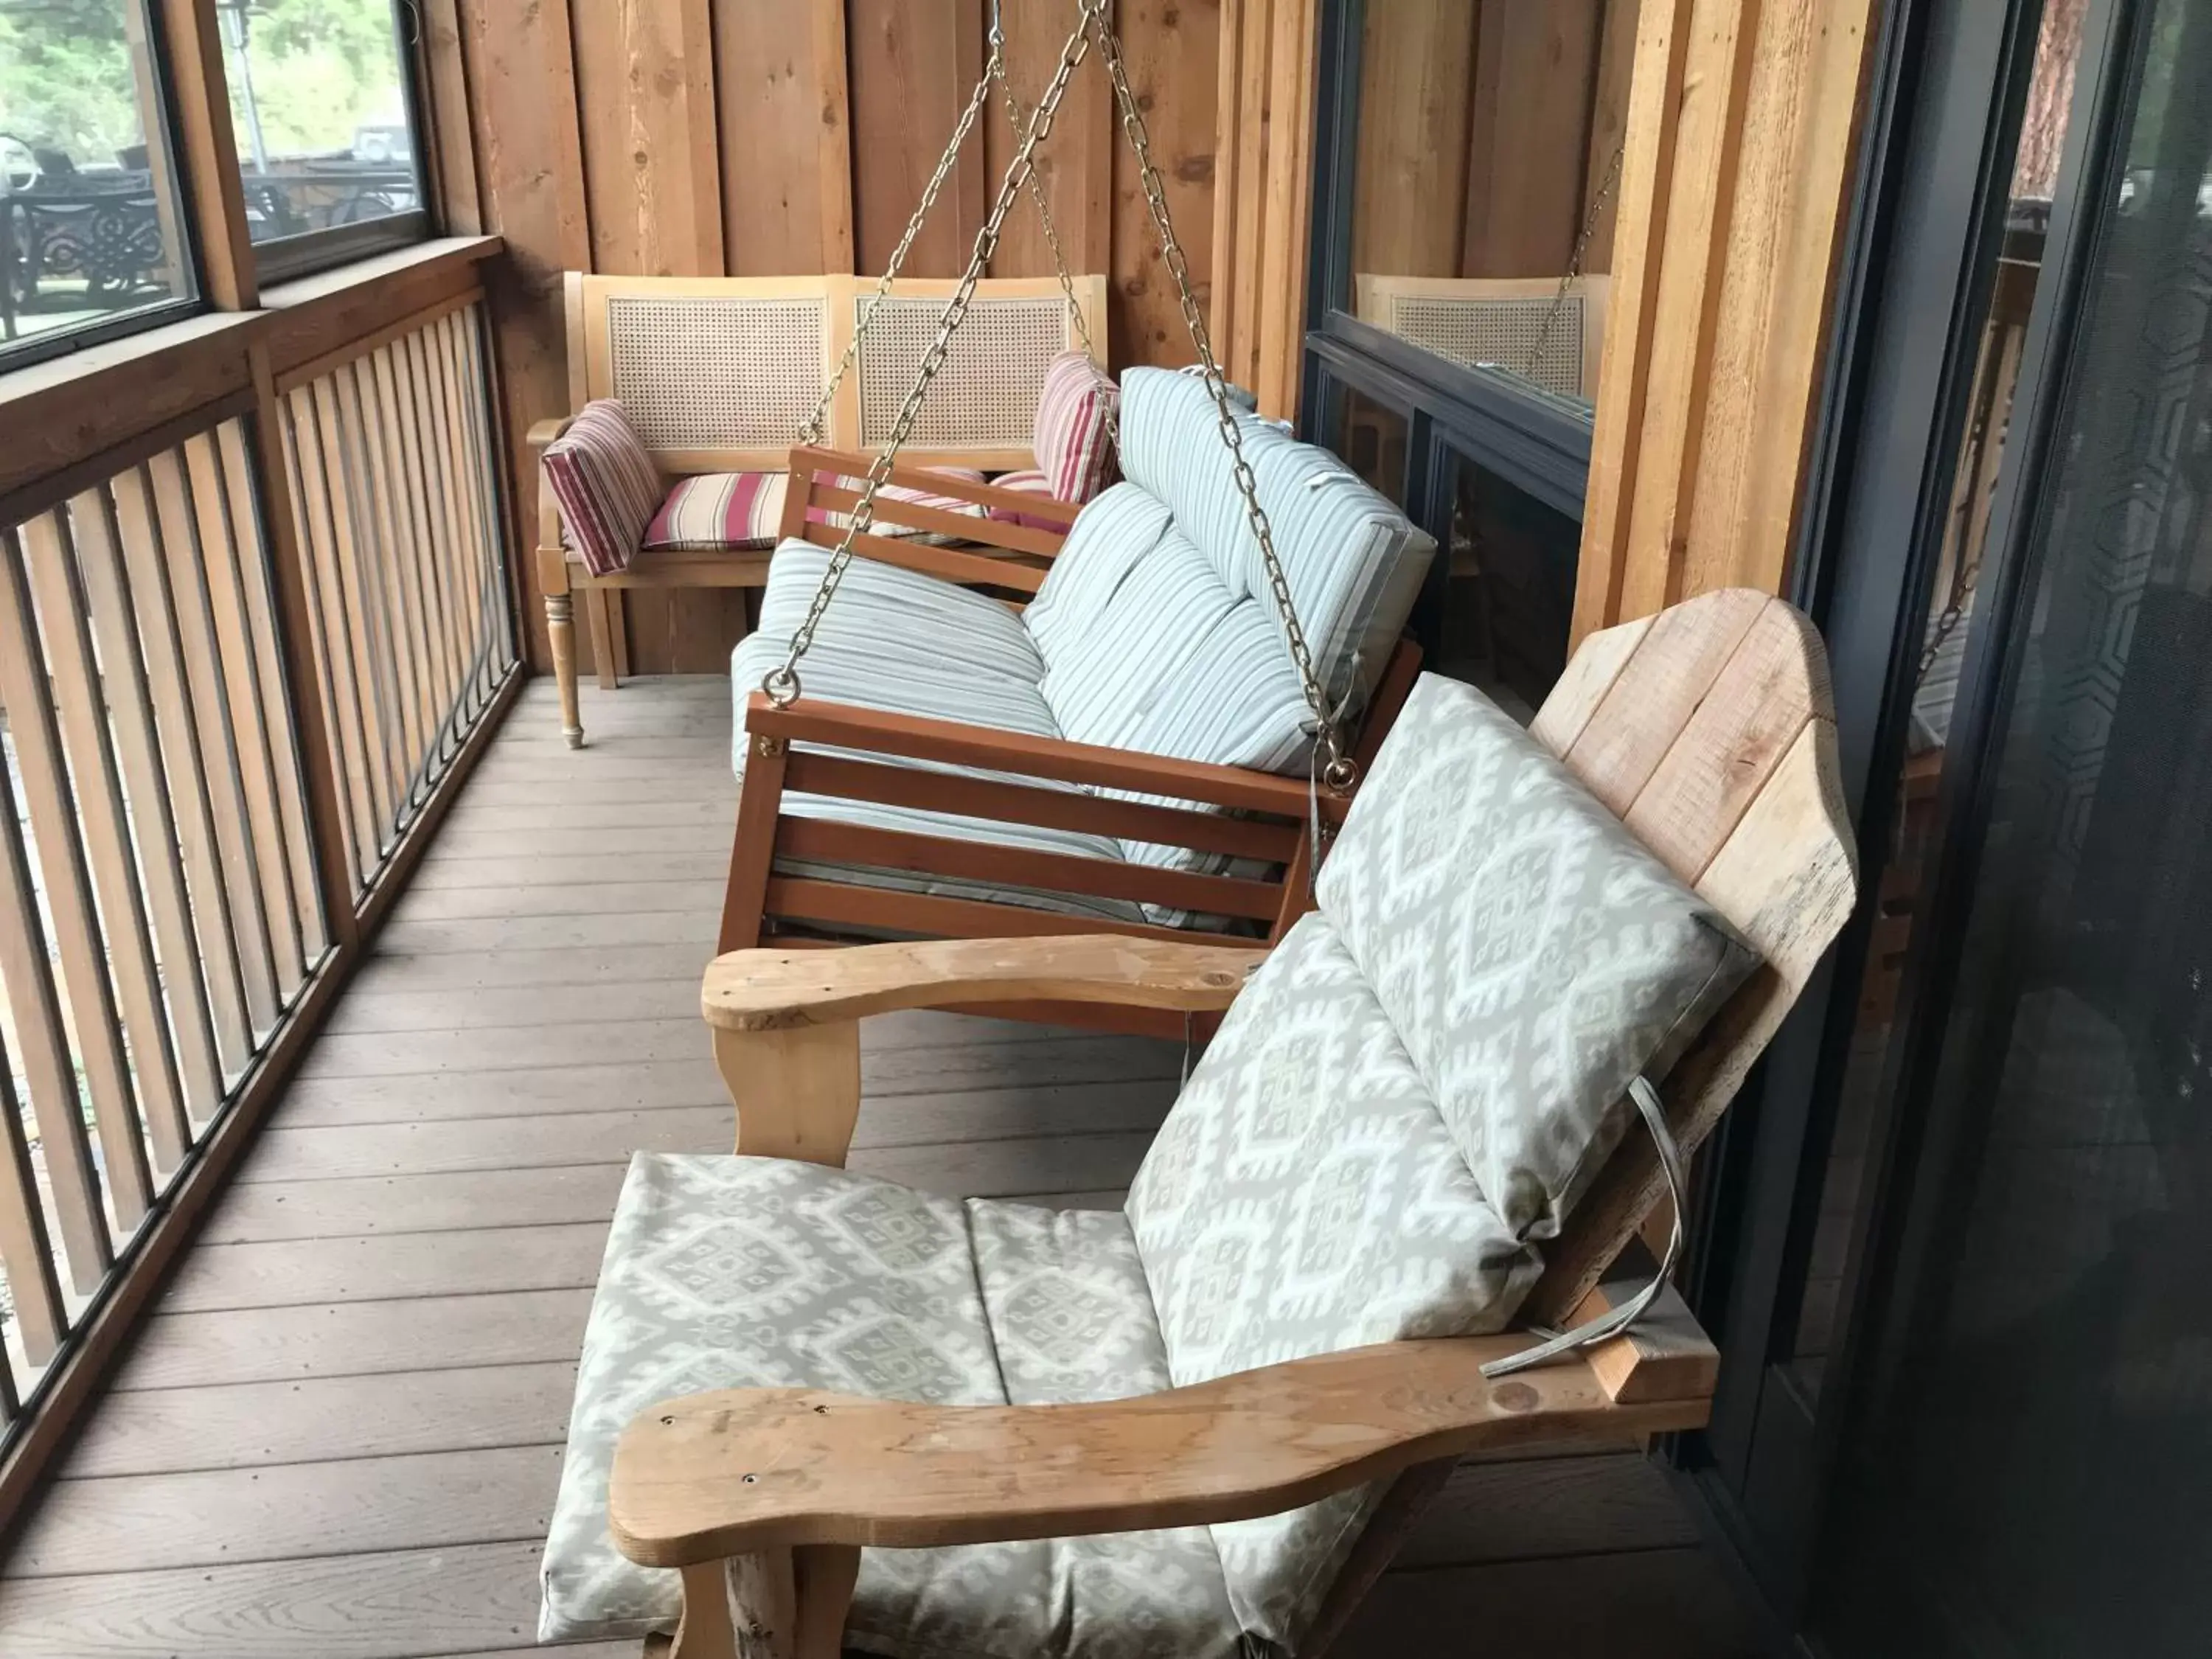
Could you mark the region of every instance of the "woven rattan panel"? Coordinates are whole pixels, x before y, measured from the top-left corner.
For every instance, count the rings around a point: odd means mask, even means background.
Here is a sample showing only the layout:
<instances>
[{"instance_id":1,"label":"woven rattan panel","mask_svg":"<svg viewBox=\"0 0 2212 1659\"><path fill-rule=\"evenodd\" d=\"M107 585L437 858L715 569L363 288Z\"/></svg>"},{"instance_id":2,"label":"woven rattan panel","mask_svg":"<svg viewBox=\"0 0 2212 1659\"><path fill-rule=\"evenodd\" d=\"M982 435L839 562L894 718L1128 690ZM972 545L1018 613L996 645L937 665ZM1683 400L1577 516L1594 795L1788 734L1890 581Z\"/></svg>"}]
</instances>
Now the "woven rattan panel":
<instances>
[{"instance_id":1,"label":"woven rattan panel","mask_svg":"<svg viewBox=\"0 0 2212 1659\"><path fill-rule=\"evenodd\" d=\"M1584 300L1571 294L1559 306L1559 314L1545 339L1545 321L1556 302L1553 297L1456 297L1395 295L1391 301L1391 331L1433 353L1467 366L1493 365L1525 378L1555 394L1580 399L1584 390ZM1531 366L1540 342L1544 361Z\"/></svg>"},{"instance_id":2,"label":"woven rattan panel","mask_svg":"<svg viewBox=\"0 0 2212 1659\"><path fill-rule=\"evenodd\" d=\"M774 447L793 443L823 389L827 307L825 301L714 295L610 298L606 320L613 391L647 447L653 450Z\"/></svg>"},{"instance_id":3,"label":"woven rattan panel","mask_svg":"<svg viewBox=\"0 0 2212 1659\"><path fill-rule=\"evenodd\" d=\"M1030 443L1036 402L1047 363L1069 347L1064 303L1056 296L975 299L951 343L945 365L933 382L908 441L922 447L1026 448ZM863 447L885 443L937 327L944 302L936 300L886 298L874 317L857 363ZM866 301L856 300L856 315Z\"/></svg>"}]
</instances>

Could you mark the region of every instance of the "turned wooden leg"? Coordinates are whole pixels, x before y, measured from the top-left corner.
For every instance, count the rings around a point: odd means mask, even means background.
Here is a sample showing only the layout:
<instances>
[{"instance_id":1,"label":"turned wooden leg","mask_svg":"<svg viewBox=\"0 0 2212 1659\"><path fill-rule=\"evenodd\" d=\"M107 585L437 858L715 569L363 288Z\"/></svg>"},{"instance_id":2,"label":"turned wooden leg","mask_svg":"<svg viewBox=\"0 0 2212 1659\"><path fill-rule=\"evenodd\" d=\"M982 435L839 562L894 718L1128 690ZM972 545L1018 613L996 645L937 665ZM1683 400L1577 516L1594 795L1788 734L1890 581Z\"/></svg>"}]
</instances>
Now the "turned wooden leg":
<instances>
[{"instance_id":1,"label":"turned wooden leg","mask_svg":"<svg viewBox=\"0 0 2212 1659\"><path fill-rule=\"evenodd\" d=\"M562 714L563 735L571 749L582 748L585 736L580 723L578 687L574 659L574 639L572 597L567 592L548 593L544 599L549 639Z\"/></svg>"},{"instance_id":2,"label":"turned wooden leg","mask_svg":"<svg viewBox=\"0 0 2212 1659\"><path fill-rule=\"evenodd\" d=\"M713 1030L715 1061L737 1109L736 1151L739 1155L781 1158L842 1168L846 1161L860 1101L860 1078L857 1021L831 1024L763 1031Z\"/></svg>"}]
</instances>

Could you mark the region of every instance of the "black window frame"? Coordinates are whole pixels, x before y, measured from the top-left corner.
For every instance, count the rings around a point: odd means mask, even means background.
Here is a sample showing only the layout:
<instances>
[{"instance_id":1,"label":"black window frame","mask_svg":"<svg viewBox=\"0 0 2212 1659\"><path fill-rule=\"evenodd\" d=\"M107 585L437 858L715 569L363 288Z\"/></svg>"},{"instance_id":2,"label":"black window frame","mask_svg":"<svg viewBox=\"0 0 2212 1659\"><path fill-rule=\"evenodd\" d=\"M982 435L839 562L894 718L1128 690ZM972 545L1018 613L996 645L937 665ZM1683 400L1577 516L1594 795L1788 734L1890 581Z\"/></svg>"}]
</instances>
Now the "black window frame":
<instances>
[{"instance_id":1,"label":"black window frame","mask_svg":"<svg viewBox=\"0 0 2212 1659\"><path fill-rule=\"evenodd\" d=\"M425 27L418 0L390 0L404 109L407 118L416 207L400 213L253 243L257 284L266 287L315 276L431 239L438 232L432 212L427 151L429 126L421 49Z\"/></svg>"}]
</instances>

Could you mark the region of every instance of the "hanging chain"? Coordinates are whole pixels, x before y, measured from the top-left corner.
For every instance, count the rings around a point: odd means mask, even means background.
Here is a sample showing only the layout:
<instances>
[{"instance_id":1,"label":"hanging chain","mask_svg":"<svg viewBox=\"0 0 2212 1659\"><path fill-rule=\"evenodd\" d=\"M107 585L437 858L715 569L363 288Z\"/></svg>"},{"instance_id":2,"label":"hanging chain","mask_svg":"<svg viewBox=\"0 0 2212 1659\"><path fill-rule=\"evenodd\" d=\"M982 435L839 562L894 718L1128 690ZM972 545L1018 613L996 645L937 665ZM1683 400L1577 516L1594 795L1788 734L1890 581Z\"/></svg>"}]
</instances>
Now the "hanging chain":
<instances>
[{"instance_id":1,"label":"hanging chain","mask_svg":"<svg viewBox=\"0 0 2212 1659\"><path fill-rule=\"evenodd\" d=\"M1625 140L1614 150L1583 219L1565 273L1562 276L1522 374L1522 379L1534 380L1546 360L1557 323L1563 313L1573 284L1581 276L1587 251L1600 215L1620 178L1625 155Z\"/></svg>"},{"instance_id":2,"label":"hanging chain","mask_svg":"<svg viewBox=\"0 0 2212 1659\"><path fill-rule=\"evenodd\" d=\"M1139 161L1142 185L1166 265L1177 290L1183 319L1199 355L1207 389L1216 406L1218 422L1232 461L1232 472L1257 544L1305 701L1311 713L1319 750L1321 781L1334 793L1347 793L1358 780L1358 764L1344 749L1339 721L1333 716L1312 664L1310 653L1296 614L1288 580L1273 542L1271 526L1258 498L1255 477L1243 450L1240 431L1202 315L1190 283L1187 259L1174 232L1142 112L1129 84L1118 39L1103 15L1103 4L1084 7L1113 84L1123 127Z\"/></svg>"},{"instance_id":3,"label":"hanging chain","mask_svg":"<svg viewBox=\"0 0 2212 1659\"><path fill-rule=\"evenodd\" d=\"M872 526L874 503L945 361L953 336L965 317L976 285L996 246L1011 204L1034 172L1034 151L1048 133L1073 71L1090 50L1089 27L1098 21L1109 0L1081 0L1079 25L1064 46L1054 76L1022 138L985 223L976 235L969 264L941 313L935 335L881 451L872 464L859 499L799 629L793 634L784 662L764 674L760 688L775 707L787 707L802 694L797 664L811 647L817 629L851 560L854 540ZM963 133L991 82L987 74L963 118Z\"/></svg>"},{"instance_id":4,"label":"hanging chain","mask_svg":"<svg viewBox=\"0 0 2212 1659\"><path fill-rule=\"evenodd\" d=\"M997 60L998 40L994 34L992 61L975 88L887 265L860 315L853 332L800 434L801 445L819 446L823 442L828 413L836 394L854 362L879 305L893 285L985 102L994 70L1003 73Z\"/></svg>"},{"instance_id":5,"label":"hanging chain","mask_svg":"<svg viewBox=\"0 0 2212 1659\"><path fill-rule=\"evenodd\" d=\"M1073 290L1070 270L1042 179L1033 170L1029 186L1054 263L1072 325L1085 354L1097 360L1083 310ZM1012 133L1018 135L1026 131L1030 118L1013 90L1006 69L1003 39L997 7L994 6L991 29L991 55L986 71L996 73Z\"/></svg>"}]
</instances>

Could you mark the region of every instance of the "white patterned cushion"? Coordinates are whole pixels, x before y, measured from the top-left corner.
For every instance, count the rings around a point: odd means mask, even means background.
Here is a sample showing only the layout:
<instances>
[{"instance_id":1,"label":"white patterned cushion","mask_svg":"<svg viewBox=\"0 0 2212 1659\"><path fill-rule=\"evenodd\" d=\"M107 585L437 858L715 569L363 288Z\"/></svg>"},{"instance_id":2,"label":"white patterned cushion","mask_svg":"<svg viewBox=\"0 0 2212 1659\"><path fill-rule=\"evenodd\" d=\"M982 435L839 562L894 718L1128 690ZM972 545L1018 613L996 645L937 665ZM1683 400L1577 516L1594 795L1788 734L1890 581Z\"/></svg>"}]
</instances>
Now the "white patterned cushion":
<instances>
[{"instance_id":1,"label":"white patterned cushion","mask_svg":"<svg viewBox=\"0 0 2212 1659\"><path fill-rule=\"evenodd\" d=\"M1640 1072L1659 1079L1756 963L1756 954L1518 724L1468 685L1424 675L1392 731L1316 880L1316 896L1400 1033L1478 1184L1520 1238L1552 1238L1627 1126L1626 1087Z\"/></svg>"},{"instance_id":2,"label":"white patterned cushion","mask_svg":"<svg viewBox=\"0 0 2212 1659\"><path fill-rule=\"evenodd\" d=\"M1072 1366L1054 1362L1087 1332L1120 1359L1096 1375L1139 1392L1166 1386L1148 1294L1121 1217L1103 1212L1070 1220L1017 1205L941 1200L835 1169L775 1159L637 1154L618 1202L586 1339L563 1470L542 1571L541 1641L632 1637L672 1627L681 1607L677 1574L630 1564L606 1534L606 1489L616 1439L633 1415L667 1397L731 1386L810 1387L942 1404L998 1405L1043 1390L1064 1400L1089 1399ZM865 1550L845 1638L849 1648L907 1659L1141 1659L1161 1653L1235 1659L1240 1644L1209 1532L1195 1528L939 1550ZM1002 1374L1000 1355L1012 1351L1046 1368Z\"/></svg>"},{"instance_id":3,"label":"white patterned cushion","mask_svg":"<svg viewBox=\"0 0 2212 1659\"><path fill-rule=\"evenodd\" d=\"M1294 926L1239 996L1157 1137L1128 1196L1127 1211L1158 1310L1173 1381L1180 1386L1281 1361L1379 1341L1502 1329L1540 1268L1534 1252L1514 1238L1468 1173L1417 1070L1328 917L1313 913ZM1293 1650L1377 1496L1364 1488L1289 1514L1212 1528L1242 1626Z\"/></svg>"}]
</instances>

